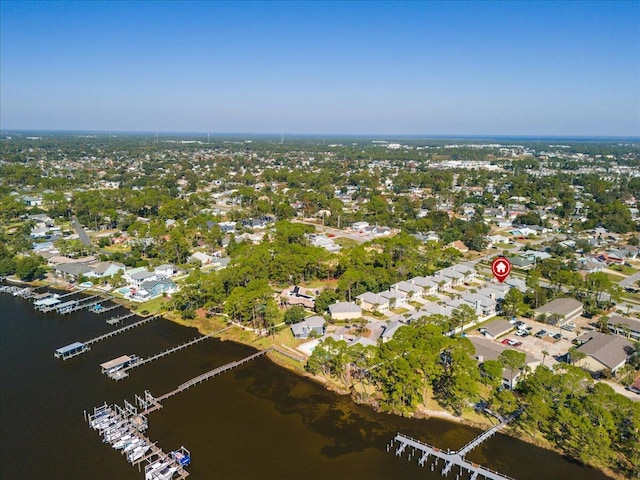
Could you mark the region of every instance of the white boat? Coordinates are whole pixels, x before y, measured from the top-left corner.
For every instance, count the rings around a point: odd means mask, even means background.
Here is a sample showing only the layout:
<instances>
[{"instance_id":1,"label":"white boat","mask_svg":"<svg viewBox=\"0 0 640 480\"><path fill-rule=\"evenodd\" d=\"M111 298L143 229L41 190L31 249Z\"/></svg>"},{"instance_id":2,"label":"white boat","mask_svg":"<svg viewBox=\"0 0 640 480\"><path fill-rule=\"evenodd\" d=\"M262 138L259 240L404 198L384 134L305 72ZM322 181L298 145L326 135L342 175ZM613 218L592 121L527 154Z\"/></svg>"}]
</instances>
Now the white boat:
<instances>
[{"instance_id":1,"label":"white boat","mask_svg":"<svg viewBox=\"0 0 640 480\"><path fill-rule=\"evenodd\" d=\"M155 474L170 465L172 461L168 461L165 459L161 459L149 465L145 469L145 480L151 480Z\"/></svg>"},{"instance_id":2,"label":"white boat","mask_svg":"<svg viewBox=\"0 0 640 480\"><path fill-rule=\"evenodd\" d=\"M150 480L168 480L172 478L174 473L177 471L177 467L173 466L166 468L152 476Z\"/></svg>"},{"instance_id":3,"label":"white boat","mask_svg":"<svg viewBox=\"0 0 640 480\"><path fill-rule=\"evenodd\" d=\"M143 442L141 439L137 438L136 439L125 447L124 448L123 450L125 453L130 451L140 446Z\"/></svg>"},{"instance_id":4,"label":"white boat","mask_svg":"<svg viewBox=\"0 0 640 480\"><path fill-rule=\"evenodd\" d=\"M129 461L133 463L134 462L142 457L150 448L150 446L146 444L142 445L144 446L139 447L133 451L129 457Z\"/></svg>"},{"instance_id":5,"label":"white boat","mask_svg":"<svg viewBox=\"0 0 640 480\"><path fill-rule=\"evenodd\" d=\"M133 435L129 434L125 434L118 439L114 442L113 441L112 447L115 449L121 449L125 447L128 441L130 441L133 437L134 439Z\"/></svg>"}]
</instances>

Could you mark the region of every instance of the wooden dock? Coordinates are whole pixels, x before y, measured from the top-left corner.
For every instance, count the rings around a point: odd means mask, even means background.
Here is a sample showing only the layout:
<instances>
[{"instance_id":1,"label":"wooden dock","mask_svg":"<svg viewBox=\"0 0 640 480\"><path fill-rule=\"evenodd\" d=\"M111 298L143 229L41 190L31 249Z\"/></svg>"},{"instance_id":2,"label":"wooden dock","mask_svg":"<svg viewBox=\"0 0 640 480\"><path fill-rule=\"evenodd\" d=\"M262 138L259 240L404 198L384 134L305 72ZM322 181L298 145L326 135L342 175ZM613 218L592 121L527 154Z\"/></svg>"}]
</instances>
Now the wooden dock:
<instances>
[{"instance_id":1,"label":"wooden dock","mask_svg":"<svg viewBox=\"0 0 640 480\"><path fill-rule=\"evenodd\" d=\"M109 319L106 320L106 323L110 325L115 325L122 322L127 319L132 317L136 315L134 313L130 313L117 317L113 317Z\"/></svg>"},{"instance_id":2,"label":"wooden dock","mask_svg":"<svg viewBox=\"0 0 640 480\"><path fill-rule=\"evenodd\" d=\"M488 439L504 427L522 412L518 411L504 419L498 424L481 434L459 450L455 451L446 450L446 451L411 438L399 433L395 437L387 447L387 452L395 447L396 441L399 445L395 451L396 456L402 456L409 446L409 460L417 453L419 454L418 465L424 466L430 456L434 458L434 463L431 464L431 471L438 465L439 460L443 461L443 466L441 474L446 477L451 471L454 466L459 466L461 473L464 469L471 475L470 480L476 480L479 475L489 480L513 480L512 478L493 470L466 460L465 455Z\"/></svg>"},{"instance_id":3,"label":"wooden dock","mask_svg":"<svg viewBox=\"0 0 640 480\"><path fill-rule=\"evenodd\" d=\"M190 341L168 349L162 352L147 358L138 361L118 371L118 375L109 375L109 377L115 380L119 380L128 377L128 371L164 357L171 354L184 349L201 342L230 329L233 326L229 326L205 336L197 337Z\"/></svg>"},{"instance_id":4,"label":"wooden dock","mask_svg":"<svg viewBox=\"0 0 640 480\"><path fill-rule=\"evenodd\" d=\"M102 307L101 302L96 303L93 308L89 308L92 313L99 314L105 313L122 307L122 305L117 304L111 305L107 307Z\"/></svg>"},{"instance_id":5,"label":"wooden dock","mask_svg":"<svg viewBox=\"0 0 640 480\"><path fill-rule=\"evenodd\" d=\"M85 348L84 348L73 355L79 355L86 352L90 350L91 345L100 341L106 339L124 332L136 327L144 324L156 319L162 315L157 315L155 316L146 318L134 323L125 326L107 333L83 342L75 342L78 343L83 344ZM131 314L132 317L135 314ZM65 347L61 347L64 349ZM57 351L62 349L58 349Z\"/></svg>"},{"instance_id":6,"label":"wooden dock","mask_svg":"<svg viewBox=\"0 0 640 480\"><path fill-rule=\"evenodd\" d=\"M134 323L125 326L107 333L94 338L84 342L82 342L86 345L90 345L119 334L144 324L152 321L162 316L157 314L156 316L146 318Z\"/></svg>"},{"instance_id":7,"label":"wooden dock","mask_svg":"<svg viewBox=\"0 0 640 480\"><path fill-rule=\"evenodd\" d=\"M146 416L146 415L162 408L161 402L190 388L223 373L253 360L271 351L271 347L255 353L240 360L231 362L216 368L210 371L197 376L178 386L177 388L158 397L154 397L147 391L145 391L144 398L138 397L139 403L144 410L139 414Z\"/></svg>"},{"instance_id":8,"label":"wooden dock","mask_svg":"<svg viewBox=\"0 0 640 480\"><path fill-rule=\"evenodd\" d=\"M105 443L109 443L115 448L121 448L121 454L125 455L125 449L115 446L119 439L126 434L136 438L139 443L147 446L149 451L139 458L133 459L127 454L127 459L132 465L137 466L139 471L142 471L142 466L146 461L145 475L151 463L162 460L175 470L169 478L174 479L184 479L188 477L189 473L173 454L167 454L151 440L141 432L147 428L146 420L142 425L138 420L143 417L134 406L125 401L124 409L115 404L111 406L104 405L94 408L94 413L88 415L85 410L85 417L90 427L98 431ZM94 423L95 419L103 418L109 416L115 426L109 431ZM190 453L182 446L179 451Z\"/></svg>"}]
</instances>

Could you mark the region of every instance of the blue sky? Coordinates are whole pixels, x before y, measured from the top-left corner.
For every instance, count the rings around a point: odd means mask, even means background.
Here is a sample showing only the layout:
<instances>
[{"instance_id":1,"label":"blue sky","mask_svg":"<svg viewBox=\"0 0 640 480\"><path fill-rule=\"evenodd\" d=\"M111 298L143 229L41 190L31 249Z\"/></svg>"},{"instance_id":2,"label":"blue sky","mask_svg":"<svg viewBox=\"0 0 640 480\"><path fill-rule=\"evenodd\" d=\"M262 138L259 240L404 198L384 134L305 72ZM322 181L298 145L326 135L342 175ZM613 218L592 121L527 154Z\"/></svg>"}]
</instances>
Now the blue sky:
<instances>
[{"instance_id":1,"label":"blue sky","mask_svg":"<svg viewBox=\"0 0 640 480\"><path fill-rule=\"evenodd\" d=\"M0 9L0 128L4 129L351 134L640 136L640 2L252 2L36 2L1 0Z\"/></svg>"}]
</instances>

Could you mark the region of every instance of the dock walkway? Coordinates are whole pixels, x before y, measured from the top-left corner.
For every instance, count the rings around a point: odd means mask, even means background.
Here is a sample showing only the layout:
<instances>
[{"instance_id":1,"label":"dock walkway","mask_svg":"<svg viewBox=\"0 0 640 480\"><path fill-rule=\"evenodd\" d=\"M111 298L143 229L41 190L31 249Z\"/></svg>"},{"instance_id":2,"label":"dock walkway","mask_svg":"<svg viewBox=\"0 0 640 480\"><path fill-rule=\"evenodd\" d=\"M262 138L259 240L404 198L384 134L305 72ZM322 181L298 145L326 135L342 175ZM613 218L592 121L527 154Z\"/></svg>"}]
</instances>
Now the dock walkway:
<instances>
[{"instance_id":1,"label":"dock walkway","mask_svg":"<svg viewBox=\"0 0 640 480\"><path fill-rule=\"evenodd\" d=\"M227 363L210 371L197 376L183 383L173 390L158 397L154 397L146 390L144 394L144 398L137 397L138 403L144 410L139 413L144 416L162 408L161 402L190 388L214 377L223 373L253 360L271 351L271 347L267 349L257 352L240 360Z\"/></svg>"},{"instance_id":2,"label":"dock walkway","mask_svg":"<svg viewBox=\"0 0 640 480\"><path fill-rule=\"evenodd\" d=\"M162 352L147 358L138 361L118 371L118 375L109 376L115 380L120 380L128 376L128 371L164 357L171 354L213 337L214 336L230 329L233 326L229 326L205 336L197 337L190 341L168 349Z\"/></svg>"},{"instance_id":3,"label":"dock walkway","mask_svg":"<svg viewBox=\"0 0 640 480\"><path fill-rule=\"evenodd\" d=\"M430 456L434 457L435 461L431 466L431 470L433 471L439 460L443 460L444 464L441 474L446 477L454 466L458 466L462 470L467 470L474 480L480 475L489 480L513 480L512 478L483 466L471 462L466 459L465 455L491 437L519 415L522 411L518 410L495 426L479 435L460 449L456 451L446 451L411 438L405 435L398 433L393 440L387 447L387 451L391 450L397 441L399 445L395 452L396 456L401 456L409 446L411 448L409 459L416 454L416 451L421 453L417 463L421 466L424 466Z\"/></svg>"},{"instance_id":4,"label":"dock walkway","mask_svg":"<svg viewBox=\"0 0 640 480\"><path fill-rule=\"evenodd\" d=\"M83 342L75 342L72 344L57 349L53 355L64 360L73 356L79 355L90 350L91 345L105 339L109 338L156 319L162 315L157 315L155 316L146 318L134 323L125 326L107 333ZM82 349L72 348L73 351L73 355L64 355L64 352L69 351L71 347L74 347L78 345L82 345ZM133 314L129 315L133 317Z\"/></svg>"},{"instance_id":5,"label":"dock walkway","mask_svg":"<svg viewBox=\"0 0 640 480\"><path fill-rule=\"evenodd\" d=\"M120 323L126 319L130 318L136 315L134 314L136 313L131 313L120 316L111 318L106 320L106 323L110 325L114 325Z\"/></svg>"},{"instance_id":6,"label":"dock walkway","mask_svg":"<svg viewBox=\"0 0 640 480\"><path fill-rule=\"evenodd\" d=\"M125 326L107 333L94 338L84 342L82 342L86 345L90 345L119 334L149 322L156 319L162 315L157 315L155 316L146 318L134 323Z\"/></svg>"}]
</instances>

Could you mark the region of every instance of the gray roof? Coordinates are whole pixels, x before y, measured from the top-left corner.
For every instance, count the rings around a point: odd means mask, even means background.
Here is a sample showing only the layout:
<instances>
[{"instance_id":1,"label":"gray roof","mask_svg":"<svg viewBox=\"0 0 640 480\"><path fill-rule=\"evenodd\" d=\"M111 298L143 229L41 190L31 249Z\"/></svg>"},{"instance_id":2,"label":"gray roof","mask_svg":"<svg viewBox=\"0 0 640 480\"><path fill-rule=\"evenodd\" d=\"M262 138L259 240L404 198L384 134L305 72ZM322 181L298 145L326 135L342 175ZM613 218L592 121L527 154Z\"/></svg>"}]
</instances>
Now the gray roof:
<instances>
[{"instance_id":1,"label":"gray roof","mask_svg":"<svg viewBox=\"0 0 640 480\"><path fill-rule=\"evenodd\" d=\"M609 324L614 326L620 324L626 326L630 330L636 332L640 332L640 320L621 316L617 315L612 315L608 320Z\"/></svg>"},{"instance_id":2,"label":"gray roof","mask_svg":"<svg viewBox=\"0 0 640 480\"><path fill-rule=\"evenodd\" d=\"M576 350L592 357L607 367L613 369L617 367L626 360L631 353L633 346L632 342L619 336L608 335L597 332L588 332L577 338L577 340L586 342Z\"/></svg>"},{"instance_id":3,"label":"gray roof","mask_svg":"<svg viewBox=\"0 0 640 480\"><path fill-rule=\"evenodd\" d=\"M359 306L352 302L338 302L329 306L328 309L331 314L344 313L356 313L360 314L362 310Z\"/></svg>"},{"instance_id":4,"label":"gray roof","mask_svg":"<svg viewBox=\"0 0 640 480\"><path fill-rule=\"evenodd\" d=\"M565 316L570 314L579 309L583 309L583 304L580 302L572 298L558 298L536 309L536 312L554 314Z\"/></svg>"},{"instance_id":5,"label":"gray roof","mask_svg":"<svg viewBox=\"0 0 640 480\"><path fill-rule=\"evenodd\" d=\"M505 320L496 320L491 322L484 327L488 333L492 335L493 337L497 337L513 329L515 327L511 323Z\"/></svg>"},{"instance_id":6,"label":"gray roof","mask_svg":"<svg viewBox=\"0 0 640 480\"><path fill-rule=\"evenodd\" d=\"M381 334L381 338L388 339L392 338L399 327L404 326L406 325L397 321L391 321L385 328L384 332Z\"/></svg>"},{"instance_id":7,"label":"gray roof","mask_svg":"<svg viewBox=\"0 0 640 480\"><path fill-rule=\"evenodd\" d=\"M316 328L323 328L326 322L323 317L317 316L311 316L300 322L291 326L291 329L294 335L295 336L299 336L308 335L310 331Z\"/></svg>"},{"instance_id":8,"label":"gray roof","mask_svg":"<svg viewBox=\"0 0 640 480\"><path fill-rule=\"evenodd\" d=\"M57 265L54 269L55 270L69 275L76 276L82 275L92 271L92 269L85 264L81 263L68 263L66 264Z\"/></svg>"},{"instance_id":9,"label":"gray roof","mask_svg":"<svg viewBox=\"0 0 640 480\"><path fill-rule=\"evenodd\" d=\"M136 272L129 276L133 279L140 280L144 280L148 278L154 276L155 278L156 274L153 272L146 271Z\"/></svg>"}]
</instances>

